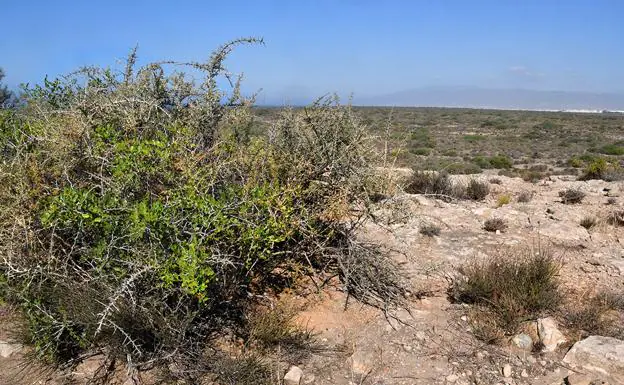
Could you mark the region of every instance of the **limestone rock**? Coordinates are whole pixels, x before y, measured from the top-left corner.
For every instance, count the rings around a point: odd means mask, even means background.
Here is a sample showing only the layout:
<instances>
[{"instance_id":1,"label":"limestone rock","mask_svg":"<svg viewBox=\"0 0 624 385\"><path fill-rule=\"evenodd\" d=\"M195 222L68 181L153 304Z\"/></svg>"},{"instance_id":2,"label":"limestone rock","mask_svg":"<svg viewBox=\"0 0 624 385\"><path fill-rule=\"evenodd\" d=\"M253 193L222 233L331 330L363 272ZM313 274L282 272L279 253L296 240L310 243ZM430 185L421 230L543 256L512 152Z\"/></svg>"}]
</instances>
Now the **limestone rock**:
<instances>
[{"instance_id":1,"label":"limestone rock","mask_svg":"<svg viewBox=\"0 0 624 385\"><path fill-rule=\"evenodd\" d=\"M512 368L510 364L506 364L502 369L502 373L504 377L508 378L511 377L512 373Z\"/></svg>"},{"instance_id":2,"label":"limestone rock","mask_svg":"<svg viewBox=\"0 0 624 385\"><path fill-rule=\"evenodd\" d=\"M537 320L538 328L538 332L540 340L544 346L544 351L550 352L554 352L560 345L568 341L558 328L556 321L551 317L546 318L542 318Z\"/></svg>"},{"instance_id":3,"label":"limestone rock","mask_svg":"<svg viewBox=\"0 0 624 385\"><path fill-rule=\"evenodd\" d=\"M19 344L14 344L2 341L0 341L0 357L4 358L8 358L12 356L14 354L21 352L23 348L23 346Z\"/></svg>"},{"instance_id":4,"label":"limestone rock","mask_svg":"<svg viewBox=\"0 0 624 385\"><path fill-rule=\"evenodd\" d=\"M284 385L298 385L300 384L303 373L302 369L296 366L291 366L290 368L284 377Z\"/></svg>"},{"instance_id":5,"label":"limestone rock","mask_svg":"<svg viewBox=\"0 0 624 385\"><path fill-rule=\"evenodd\" d=\"M599 377L607 381L615 383L624 383L624 341L611 337L595 336L591 336L574 344L565 356L563 362L575 368Z\"/></svg>"},{"instance_id":6,"label":"limestone rock","mask_svg":"<svg viewBox=\"0 0 624 385\"><path fill-rule=\"evenodd\" d=\"M533 341L531 337L527 334L526 333L522 333L513 337L512 340L513 344L519 348L525 350L531 350L533 346Z\"/></svg>"},{"instance_id":7,"label":"limestone rock","mask_svg":"<svg viewBox=\"0 0 624 385\"><path fill-rule=\"evenodd\" d=\"M594 378L592 376L585 374L578 373L574 373L565 378L565 384L568 385L589 385L593 382Z\"/></svg>"}]
</instances>

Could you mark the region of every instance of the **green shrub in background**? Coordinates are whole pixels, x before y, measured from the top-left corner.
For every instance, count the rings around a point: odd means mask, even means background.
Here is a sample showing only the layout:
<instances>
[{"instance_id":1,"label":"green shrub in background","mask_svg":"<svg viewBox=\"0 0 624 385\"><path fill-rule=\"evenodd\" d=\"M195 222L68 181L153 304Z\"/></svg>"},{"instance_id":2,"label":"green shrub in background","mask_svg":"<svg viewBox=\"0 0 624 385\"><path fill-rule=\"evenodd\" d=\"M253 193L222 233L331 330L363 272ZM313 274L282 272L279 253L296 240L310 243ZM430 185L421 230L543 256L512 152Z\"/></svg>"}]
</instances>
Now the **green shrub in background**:
<instances>
[{"instance_id":1,"label":"green shrub in background","mask_svg":"<svg viewBox=\"0 0 624 385\"><path fill-rule=\"evenodd\" d=\"M508 157L504 155L496 155L491 157L481 156L477 156L471 161L481 168L486 169L492 169L490 168L499 169L508 169L512 167L513 161Z\"/></svg>"},{"instance_id":2,"label":"green shrub in background","mask_svg":"<svg viewBox=\"0 0 624 385\"><path fill-rule=\"evenodd\" d=\"M212 335L242 329L245 312L257 294L284 289L302 274L328 273L339 276L348 291L365 302L385 309L402 303L406 291L399 268L378 249L356 241L353 234L365 213L352 211L370 196L363 182L371 178L372 145L349 107L341 106L335 97L322 98L304 110L287 110L268 133L251 135L253 98L242 97L240 79L231 79L222 62L237 44L260 42L255 39L240 39L217 49L207 63L179 63L205 75L199 84L176 72L168 74L162 62L136 68L136 51L131 52L124 72L87 66L69 77L29 89L25 105L19 110L0 114L0 248L4 298L22 309L28 324L27 339L34 345L39 356L58 363L69 363L87 349L100 349L134 367L175 362L181 369L201 354ZM227 93L218 87L224 76L233 86Z\"/></svg>"},{"instance_id":3,"label":"green shrub in background","mask_svg":"<svg viewBox=\"0 0 624 385\"><path fill-rule=\"evenodd\" d=\"M624 179L624 171L617 161L611 161L605 158L596 158L589 162L584 169L582 174L578 179L582 180L601 179L607 181L615 181Z\"/></svg>"}]
</instances>

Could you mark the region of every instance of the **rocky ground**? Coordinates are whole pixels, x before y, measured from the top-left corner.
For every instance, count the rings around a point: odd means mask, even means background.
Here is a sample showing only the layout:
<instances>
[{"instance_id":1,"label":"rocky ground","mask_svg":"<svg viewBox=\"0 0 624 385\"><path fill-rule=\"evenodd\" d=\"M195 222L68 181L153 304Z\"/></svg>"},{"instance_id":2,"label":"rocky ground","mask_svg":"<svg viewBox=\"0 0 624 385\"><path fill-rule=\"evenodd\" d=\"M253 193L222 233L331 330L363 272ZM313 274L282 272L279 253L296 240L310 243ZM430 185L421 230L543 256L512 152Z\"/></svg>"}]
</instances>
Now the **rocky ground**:
<instances>
[{"instance_id":1,"label":"rocky ground","mask_svg":"<svg viewBox=\"0 0 624 385\"><path fill-rule=\"evenodd\" d=\"M490 184L491 192L484 202L460 201L445 202L421 195L398 194L379 203L377 209L378 223L369 223L361 236L393 250L397 259L408 274L414 294L409 309L386 314L351 300L345 310L347 298L340 290L328 288L321 293L290 299L302 304L304 309L299 315L299 323L317 331L319 339L328 349L301 362L293 362L284 380L285 384L501 384L624 384L624 341L595 336L576 343L555 317L527 322L525 334L512 336L500 346L486 345L471 334L469 306L449 303L447 296L449 281L457 267L472 259L522 247L547 248L564 263L559 276L564 290L569 295L582 296L603 289L624 293L624 227L607 223L608 214L624 208L624 182L575 181L570 177L552 177L535 184L512 178L495 176L501 184ZM57 373L39 372L29 366L23 369L25 349L13 343L5 332L0 343L0 384L26 384L65 383L69 377L81 377L78 373L61 376ZM581 204L562 204L558 192L567 188L578 188L587 194ZM484 221L493 217L504 219L509 226L503 233L483 231ZM432 237L420 234L422 224L435 224L441 228L440 235ZM588 231L578 223L587 216L595 217L598 223ZM529 202L521 203L516 199L524 191L533 196ZM536 339L545 343L542 351L536 352L532 349ZM499 207L499 197L506 193L512 201ZM488 181L493 175L482 174L478 178ZM16 380L19 371L21 380Z\"/></svg>"}]
</instances>

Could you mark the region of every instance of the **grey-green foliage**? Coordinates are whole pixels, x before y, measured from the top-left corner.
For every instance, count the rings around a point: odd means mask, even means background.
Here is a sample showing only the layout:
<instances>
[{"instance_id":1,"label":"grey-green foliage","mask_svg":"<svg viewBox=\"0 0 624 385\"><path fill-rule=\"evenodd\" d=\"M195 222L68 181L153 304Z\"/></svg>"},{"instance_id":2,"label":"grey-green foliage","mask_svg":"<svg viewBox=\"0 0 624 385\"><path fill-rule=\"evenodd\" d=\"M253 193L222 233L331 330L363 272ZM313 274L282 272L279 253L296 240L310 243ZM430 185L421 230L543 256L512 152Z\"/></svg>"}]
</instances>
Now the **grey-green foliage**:
<instances>
[{"instance_id":1,"label":"grey-green foliage","mask_svg":"<svg viewBox=\"0 0 624 385\"><path fill-rule=\"evenodd\" d=\"M13 98L13 94L8 88L6 85L2 85L2 80L4 79L5 75L4 71L1 67L0 70L0 108L4 108L10 106L10 104Z\"/></svg>"},{"instance_id":2,"label":"grey-green foliage","mask_svg":"<svg viewBox=\"0 0 624 385\"><path fill-rule=\"evenodd\" d=\"M24 106L15 111L0 111L0 275L5 299L21 308L28 324L28 338L40 356L65 363L90 348L103 348L113 357L134 365L174 362L179 368L208 344L209 338L227 330L239 330L249 303L267 291L278 292L302 274L329 273L339 277L349 294L383 309L402 303L406 292L398 266L377 247L360 243L353 233L367 213L361 210L367 198L364 182L371 173L371 142L349 106L342 106L335 97L323 98L303 110L287 110L268 132L250 138L247 132L254 119L248 108L254 100L241 95L240 80L225 69L223 61L236 44L259 42L255 39L241 39L220 47L206 63L159 62L136 68L136 50L131 51L125 71L90 67L26 90ZM178 72L165 71L167 66L190 68L204 77L197 83Z\"/></svg>"}]
</instances>

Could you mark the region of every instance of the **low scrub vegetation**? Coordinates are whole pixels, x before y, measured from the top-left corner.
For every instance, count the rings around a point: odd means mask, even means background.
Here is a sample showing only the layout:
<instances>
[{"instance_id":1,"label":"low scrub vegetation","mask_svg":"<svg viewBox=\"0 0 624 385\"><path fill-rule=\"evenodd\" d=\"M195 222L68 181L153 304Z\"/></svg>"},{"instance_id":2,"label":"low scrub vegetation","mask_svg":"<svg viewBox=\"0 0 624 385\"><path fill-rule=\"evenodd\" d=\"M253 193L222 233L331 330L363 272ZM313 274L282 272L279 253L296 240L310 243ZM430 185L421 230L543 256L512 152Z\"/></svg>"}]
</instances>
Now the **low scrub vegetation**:
<instances>
[{"instance_id":1,"label":"low scrub vegetation","mask_svg":"<svg viewBox=\"0 0 624 385\"><path fill-rule=\"evenodd\" d=\"M568 188L559 192L558 194L561 199L562 203L567 204L576 204L580 203L585 198L586 194L581 190L572 188Z\"/></svg>"},{"instance_id":2,"label":"low scrub vegetation","mask_svg":"<svg viewBox=\"0 0 624 385\"><path fill-rule=\"evenodd\" d=\"M478 156L472 159L472 162L479 166L480 168L487 169L510 169L513 165L513 161L509 157L502 155L498 155L489 157L482 156Z\"/></svg>"},{"instance_id":3,"label":"low scrub vegetation","mask_svg":"<svg viewBox=\"0 0 624 385\"><path fill-rule=\"evenodd\" d=\"M437 236L440 234L441 230L439 226L432 224L426 224L422 226L421 226L419 230L419 233L426 236L431 237Z\"/></svg>"},{"instance_id":4,"label":"low scrub vegetation","mask_svg":"<svg viewBox=\"0 0 624 385\"><path fill-rule=\"evenodd\" d=\"M517 201L520 203L527 203L531 201L533 197L533 192L529 191L524 191L520 192L517 198Z\"/></svg>"},{"instance_id":5,"label":"low scrub vegetation","mask_svg":"<svg viewBox=\"0 0 624 385\"><path fill-rule=\"evenodd\" d=\"M596 158L592 158L592 160L584 169L582 174L579 178L579 180L586 180L599 179L607 181L615 181L624 180L624 170L617 161L608 160L603 157Z\"/></svg>"},{"instance_id":6,"label":"low scrub vegetation","mask_svg":"<svg viewBox=\"0 0 624 385\"><path fill-rule=\"evenodd\" d=\"M568 303L561 310L561 317L564 321L564 325L572 332L574 340L580 340L591 335L599 335L620 338L624 338L624 328L622 324L622 311L624 311L624 298L621 294L617 294L610 292L602 292L587 298L576 298Z\"/></svg>"},{"instance_id":7,"label":"low scrub vegetation","mask_svg":"<svg viewBox=\"0 0 624 385\"><path fill-rule=\"evenodd\" d=\"M607 221L610 224L616 226L624 226L624 210L614 210L608 214Z\"/></svg>"},{"instance_id":8,"label":"low scrub vegetation","mask_svg":"<svg viewBox=\"0 0 624 385\"><path fill-rule=\"evenodd\" d=\"M510 203L511 201L511 196L508 194L502 194L497 197L496 205L497 207L501 207Z\"/></svg>"},{"instance_id":9,"label":"low scrub vegetation","mask_svg":"<svg viewBox=\"0 0 624 385\"><path fill-rule=\"evenodd\" d=\"M468 183L465 188L465 195L468 199L476 201L480 201L485 199L489 193L490 189L489 190L489 185L485 182L474 179L471 179Z\"/></svg>"},{"instance_id":10,"label":"low scrub vegetation","mask_svg":"<svg viewBox=\"0 0 624 385\"><path fill-rule=\"evenodd\" d=\"M133 51L123 72L92 66L28 90L22 109L0 113L0 268L3 298L20 309L27 322L27 338L40 358L67 366L91 349L100 349L114 359L140 369L145 365L175 368L181 376L201 370L198 363L213 338L228 330L271 346L275 337L281 346L294 335L286 324L279 322L290 337L283 337L261 318L248 329L245 314L254 304L255 294L278 293L303 274L329 274L340 278L347 292L367 303L387 310L402 303L405 291L400 268L377 247L356 241L353 234L363 214L351 209L367 201L369 194L364 183L370 176L373 150L366 131L348 106L341 106L335 97L322 98L306 109L282 111L279 120L266 132L253 132L252 100L242 96L239 82L224 69L224 60L237 44L259 42L254 39L243 39L221 46L206 63L176 63L204 75L200 84L166 68L167 63L152 63L137 69ZM232 84L232 89L219 89L220 84ZM295 341L307 336L296 333ZM244 365L244 359L229 366Z\"/></svg>"},{"instance_id":11,"label":"low scrub vegetation","mask_svg":"<svg viewBox=\"0 0 624 385\"><path fill-rule=\"evenodd\" d=\"M595 226L596 226L597 222L596 218L590 216L586 216L588 217L584 217L580 222L580 225L586 229L589 230Z\"/></svg>"},{"instance_id":12,"label":"low scrub vegetation","mask_svg":"<svg viewBox=\"0 0 624 385\"><path fill-rule=\"evenodd\" d=\"M475 179L470 179L467 184L461 183L454 183L450 178L449 174L445 172L425 171L415 171L407 183L405 189L406 192L413 194L428 194L446 200L454 199L483 200L489 193L489 184Z\"/></svg>"},{"instance_id":13,"label":"low scrub vegetation","mask_svg":"<svg viewBox=\"0 0 624 385\"><path fill-rule=\"evenodd\" d=\"M610 144L605 145L599 148L598 151L599 152L603 154L619 156L624 155L624 141L618 141L618 142Z\"/></svg>"},{"instance_id":14,"label":"low scrub vegetation","mask_svg":"<svg viewBox=\"0 0 624 385\"><path fill-rule=\"evenodd\" d=\"M412 194L429 194L450 197L454 196L454 186L448 174L444 172L422 171L415 171L405 187L405 191Z\"/></svg>"},{"instance_id":15,"label":"low scrub vegetation","mask_svg":"<svg viewBox=\"0 0 624 385\"><path fill-rule=\"evenodd\" d=\"M521 322L533 319L556 309L561 298L557 277L560 265L556 259L547 252L541 250L537 252L531 248L511 250L499 255L474 261L459 268L458 274L454 279L449 290L450 297L457 302L471 304L475 306L471 322L478 332L478 336L490 343L496 340L496 336L508 335L514 333Z\"/></svg>"},{"instance_id":16,"label":"low scrub vegetation","mask_svg":"<svg viewBox=\"0 0 624 385\"><path fill-rule=\"evenodd\" d=\"M505 220L501 218L492 218L488 219L484 222L483 229L489 232L494 232L498 231L502 232L506 230L508 226Z\"/></svg>"}]
</instances>

